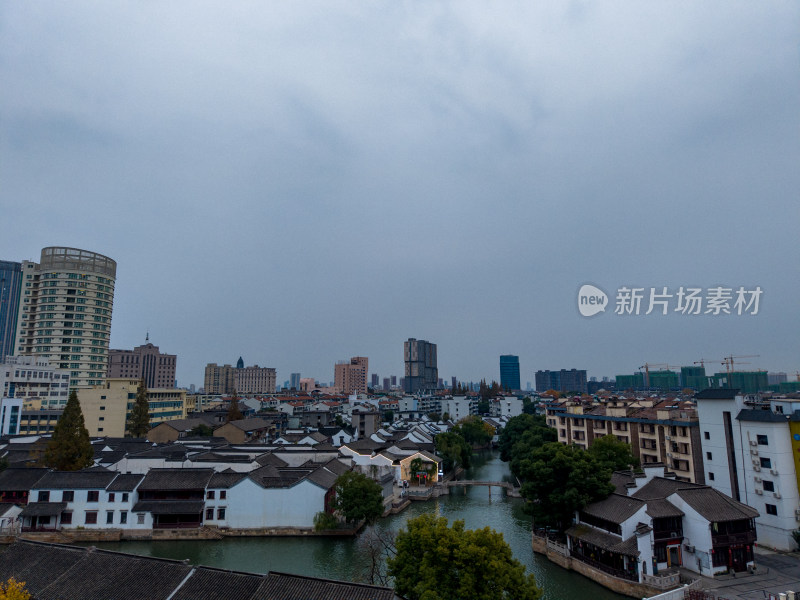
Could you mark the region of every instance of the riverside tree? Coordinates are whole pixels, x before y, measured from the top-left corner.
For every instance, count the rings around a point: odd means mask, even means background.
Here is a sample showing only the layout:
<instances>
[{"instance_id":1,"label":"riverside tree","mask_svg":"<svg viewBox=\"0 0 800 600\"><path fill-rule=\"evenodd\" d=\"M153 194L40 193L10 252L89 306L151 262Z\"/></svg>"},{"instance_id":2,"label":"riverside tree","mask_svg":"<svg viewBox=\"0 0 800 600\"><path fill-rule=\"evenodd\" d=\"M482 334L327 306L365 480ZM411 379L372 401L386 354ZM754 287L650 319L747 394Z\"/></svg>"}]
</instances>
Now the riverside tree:
<instances>
[{"instance_id":1,"label":"riverside tree","mask_svg":"<svg viewBox=\"0 0 800 600\"><path fill-rule=\"evenodd\" d=\"M145 381L141 378L137 390L136 399L128 420L127 427L128 434L132 437L136 438L145 437L150 428L149 399Z\"/></svg>"},{"instance_id":2,"label":"riverside tree","mask_svg":"<svg viewBox=\"0 0 800 600\"><path fill-rule=\"evenodd\" d=\"M534 523L536 527L548 526L563 531L571 525L574 513L591 503L608 497L614 489L610 481L612 472L596 459L593 455L579 447L552 442L533 450L525 457L516 458L518 475L522 481L521 494L528 502L525 507L534 516Z\"/></svg>"},{"instance_id":3,"label":"riverside tree","mask_svg":"<svg viewBox=\"0 0 800 600\"><path fill-rule=\"evenodd\" d=\"M557 441L557 431L547 425L545 417L525 414L510 418L505 427L500 431L498 445L501 455L501 460L506 461L512 460L514 446L525 438L526 446L540 446L547 442Z\"/></svg>"},{"instance_id":4,"label":"riverside tree","mask_svg":"<svg viewBox=\"0 0 800 600\"><path fill-rule=\"evenodd\" d=\"M608 435L594 439L588 450L602 465L612 471L624 470L639 466L639 459L633 456L630 444L621 441L613 435Z\"/></svg>"},{"instance_id":5,"label":"riverside tree","mask_svg":"<svg viewBox=\"0 0 800 600\"><path fill-rule=\"evenodd\" d=\"M244 417L239 407L239 397L235 389L231 398L228 410L226 417L226 423L233 421L242 420Z\"/></svg>"},{"instance_id":6,"label":"riverside tree","mask_svg":"<svg viewBox=\"0 0 800 600\"><path fill-rule=\"evenodd\" d=\"M443 458L443 465L444 471L448 472L458 467L469 468L472 454L472 448L461 435L453 431L437 434L434 440L437 454Z\"/></svg>"},{"instance_id":7,"label":"riverside tree","mask_svg":"<svg viewBox=\"0 0 800 600\"><path fill-rule=\"evenodd\" d=\"M463 521L455 521L451 528L446 518L427 514L408 520L405 529L397 533L395 544L395 554L387 560L388 573L394 580L395 592L409 600L458 600L466 598L473 600L537 600L543 595L532 574L526 574L524 566L512 557L511 550L501 534L488 527L476 530L465 530Z\"/></svg>"},{"instance_id":8,"label":"riverside tree","mask_svg":"<svg viewBox=\"0 0 800 600\"><path fill-rule=\"evenodd\" d=\"M335 499L333 505L349 523L365 520L370 524L383 514L383 504L382 491L379 484L364 474L352 471L348 471L337 478L335 485Z\"/></svg>"},{"instance_id":9,"label":"riverside tree","mask_svg":"<svg viewBox=\"0 0 800 600\"><path fill-rule=\"evenodd\" d=\"M70 393L63 412L55 427L51 438L45 451L44 460L45 465L57 470L68 471L75 471L92 466L94 453L76 392L74 388Z\"/></svg>"}]
</instances>

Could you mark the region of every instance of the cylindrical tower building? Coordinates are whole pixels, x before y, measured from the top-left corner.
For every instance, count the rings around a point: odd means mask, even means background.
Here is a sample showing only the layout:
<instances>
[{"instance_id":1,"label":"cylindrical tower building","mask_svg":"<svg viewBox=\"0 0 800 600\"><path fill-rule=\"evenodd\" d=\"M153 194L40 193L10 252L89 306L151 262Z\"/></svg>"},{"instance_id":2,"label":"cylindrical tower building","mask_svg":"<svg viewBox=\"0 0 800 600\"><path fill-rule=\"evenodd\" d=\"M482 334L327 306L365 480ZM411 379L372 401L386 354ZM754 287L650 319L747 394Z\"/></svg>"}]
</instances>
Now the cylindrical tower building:
<instances>
[{"instance_id":1,"label":"cylindrical tower building","mask_svg":"<svg viewBox=\"0 0 800 600\"><path fill-rule=\"evenodd\" d=\"M17 331L16 355L33 355L47 358L51 366L69 370L71 386L80 388L103 384L106 377L116 270L116 262L106 256L90 251L66 247L47 247L42 250L40 263L26 261L22 262L22 290Z\"/></svg>"}]
</instances>

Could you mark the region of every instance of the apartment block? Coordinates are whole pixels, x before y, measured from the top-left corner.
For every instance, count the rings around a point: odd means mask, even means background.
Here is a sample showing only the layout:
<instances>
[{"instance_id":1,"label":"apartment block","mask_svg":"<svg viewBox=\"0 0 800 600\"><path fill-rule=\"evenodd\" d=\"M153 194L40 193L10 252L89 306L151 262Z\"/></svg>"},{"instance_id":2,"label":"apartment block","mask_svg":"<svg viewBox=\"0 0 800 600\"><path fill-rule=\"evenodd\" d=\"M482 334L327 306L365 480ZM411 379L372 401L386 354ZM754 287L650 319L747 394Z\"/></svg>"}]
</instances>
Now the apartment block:
<instances>
[{"instance_id":1,"label":"apartment block","mask_svg":"<svg viewBox=\"0 0 800 600\"><path fill-rule=\"evenodd\" d=\"M159 347L147 342L146 344L138 346L131 350L113 349L109 350L109 364L107 377L114 378L144 379L147 388L171 388L176 386L176 377L175 379L177 356L172 354L161 353Z\"/></svg>"},{"instance_id":2,"label":"apartment block","mask_svg":"<svg viewBox=\"0 0 800 600\"><path fill-rule=\"evenodd\" d=\"M340 361L335 365L334 382L334 387L338 392L348 394L356 394L367 393L367 389L368 357L353 357L348 361Z\"/></svg>"}]
</instances>

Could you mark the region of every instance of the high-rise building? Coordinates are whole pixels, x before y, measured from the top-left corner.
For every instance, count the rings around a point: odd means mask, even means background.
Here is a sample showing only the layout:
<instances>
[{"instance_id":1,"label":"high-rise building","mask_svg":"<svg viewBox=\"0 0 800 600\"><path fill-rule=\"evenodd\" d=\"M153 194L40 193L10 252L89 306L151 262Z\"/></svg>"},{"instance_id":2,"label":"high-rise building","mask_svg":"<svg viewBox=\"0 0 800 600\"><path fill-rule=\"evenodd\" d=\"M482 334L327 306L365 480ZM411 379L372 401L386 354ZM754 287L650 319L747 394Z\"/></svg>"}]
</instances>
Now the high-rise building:
<instances>
[{"instance_id":1,"label":"high-rise building","mask_svg":"<svg viewBox=\"0 0 800 600\"><path fill-rule=\"evenodd\" d=\"M500 370L501 388L515 391L521 389L520 382L520 375L519 358L515 355L500 355Z\"/></svg>"},{"instance_id":2,"label":"high-rise building","mask_svg":"<svg viewBox=\"0 0 800 600\"><path fill-rule=\"evenodd\" d=\"M561 392L568 392L587 393L587 374L586 370L573 369L569 370L562 369L558 371L540 370L536 372L535 378L536 390L542 392L552 389Z\"/></svg>"},{"instance_id":3,"label":"high-rise building","mask_svg":"<svg viewBox=\"0 0 800 600\"><path fill-rule=\"evenodd\" d=\"M144 379L147 388L171 388L175 387L176 355L161 353L158 347L148 342L131 350L110 349L109 354L109 362L107 378Z\"/></svg>"},{"instance_id":4,"label":"high-rise building","mask_svg":"<svg viewBox=\"0 0 800 600\"><path fill-rule=\"evenodd\" d=\"M368 357L353 357L348 361L340 361L335 365L334 382L334 387L339 391L343 393L352 394L367 393Z\"/></svg>"},{"instance_id":5,"label":"high-rise building","mask_svg":"<svg viewBox=\"0 0 800 600\"><path fill-rule=\"evenodd\" d=\"M372 375L371 373L371 387L376 390L379 386L379 376L377 373L373 373Z\"/></svg>"},{"instance_id":6,"label":"high-rise building","mask_svg":"<svg viewBox=\"0 0 800 600\"><path fill-rule=\"evenodd\" d=\"M21 399L36 409L62 409L66 404L70 387L70 372L51 366L47 359L30 356L20 356L7 358L6 362L0 362L0 397Z\"/></svg>"},{"instance_id":7,"label":"high-rise building","mask_svg":"<svg viewBox=\"0 0 800 600\"><path fill-rule=\"evenodd\" d=\"M301 373L290 373L290 388L296 390L300 390Z\"/></svg>"},{"instance_id":8,"label":"high-rise building","mask_svg":"<svg viewBox=\"0 0 800 600\"><path fill-rule=\"evenodd\" d=\"M405 374L403 388L406 393L416 393L420 391L430 390L438 388L437 345L424 340L418 340L410 337L404 344L404 352Z\"/></svg>"},{"instance_id":9,"label":"high-rise building","mask_svg":"<svg viewBox=\"0 0 800 600\"><path fill-rule=\"evenodd\" d=\"M78 388L100 385L105 381L108 365L108 354L116 272L116 262L110 258L90 251L66 247L47 247L42 250L40 262L22 261L22 283L14 354L47 358L50 364L70 371L71 386Z\"/></svg>"},{"instance_id":10,"label":"high-rise building","mask_svg":"<svg viewBox=\"0 0 800 600\"><path fill-rule=\"evenodd\" d=\"M22 266L20 262L0 261L0 363L8 356L14 354L14 345L17 323L22 275Z\"/></svg>"},{"instance_id":11,"label":"high-rise building","mask_svg":"<svg viewBox=\"0 0 800 600\"><path fill-rule=\"evenodd\" d=\"M220 366L215 363L208 364L205 369L204 382L205 393L211 395L227 395L235 392L241 395L266 394L274 393L276 388L276 372L274 368L260 367L256 365L248 367L243 367L243 360L241 356L237 364L242 366L233 367L229 364ZM288 387L288 381L284 387Z\"/></svg>"}]
</instances>

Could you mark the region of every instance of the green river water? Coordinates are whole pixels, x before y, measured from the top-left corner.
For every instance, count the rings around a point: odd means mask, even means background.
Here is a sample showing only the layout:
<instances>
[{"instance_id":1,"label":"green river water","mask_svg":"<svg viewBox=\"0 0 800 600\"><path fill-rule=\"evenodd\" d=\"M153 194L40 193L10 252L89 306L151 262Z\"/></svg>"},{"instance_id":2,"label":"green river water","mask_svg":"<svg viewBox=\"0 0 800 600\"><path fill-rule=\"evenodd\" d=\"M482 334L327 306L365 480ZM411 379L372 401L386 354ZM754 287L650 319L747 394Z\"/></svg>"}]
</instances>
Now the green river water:
<instances>
[{"instance_id":1,"label":"green river water","mask_svg":"<svg viewBox=\"0 0 800 600\"><path fill-rule=\"evenodd\" d=\"M151 556L175 559L189 559L192 563L233 570L261 573L276 571L345 580L355 580L359 571L360 554L357 542L354 538L293 537L289 538L229 538L217 541L182 541L101 543L98 547ZM480 528L488 526L503 534L514 555L536 578L537 582L544 590L545 600L577 599L618 600L626 597L614 593L578 574L561 568L531 551L531 519L522 510L523 500L506 497L504 491L497 488L473 487L452 490L451 495L424 502L413 502L403 513L380 520L378 527L400 529L408 519L425 512L432 512L450 520L464 519L467 528ZM485 452L474 456L474 466L461 478L489 481L511 480L508 465L500 461L498 452Z\"/></svg>"}]
</instances>

